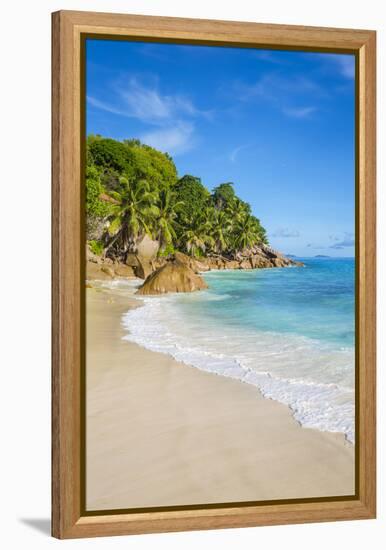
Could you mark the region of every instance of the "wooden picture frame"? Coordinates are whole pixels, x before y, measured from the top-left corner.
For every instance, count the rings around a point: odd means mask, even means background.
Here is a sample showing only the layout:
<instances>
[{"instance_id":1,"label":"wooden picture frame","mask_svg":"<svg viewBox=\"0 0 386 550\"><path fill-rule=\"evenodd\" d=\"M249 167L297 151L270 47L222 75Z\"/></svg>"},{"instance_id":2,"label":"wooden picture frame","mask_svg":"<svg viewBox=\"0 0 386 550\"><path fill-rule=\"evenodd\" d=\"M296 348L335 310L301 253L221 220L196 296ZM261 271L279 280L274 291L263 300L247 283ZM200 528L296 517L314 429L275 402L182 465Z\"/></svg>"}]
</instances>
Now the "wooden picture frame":
<instances>
[{"instance_id":1,"label":"wooden picture frame","mask_svg":"<svg viewBox=\"0 0 386 550\"><path fill-rule=\"evenodd\" d=\"M267 525L374 518L376 509L375 396L375 297L375 183L376 177L375 72L376 36L375 31L294 26L67 11L53 13L52 100L52 180L53 184L52 221L53 280L52 433L52 535L58 538L68 538ZM356 459L356 493L354 497L292 501L263 502L250 505L206 506L157 511L140 510L122 514L102 513L92 514L85 512L83 489L84 471L82 438L85 403L82 394L84 371L81 367L84 362L84 256L82 208L83 194L82 188L83 112L82 40L91 35L149 41L256 47L355 53L357 73L356 178L357 182L356 213L357 305L356 327L357 337L356 429L359 436Z\"/></svg>"}]
</instances>

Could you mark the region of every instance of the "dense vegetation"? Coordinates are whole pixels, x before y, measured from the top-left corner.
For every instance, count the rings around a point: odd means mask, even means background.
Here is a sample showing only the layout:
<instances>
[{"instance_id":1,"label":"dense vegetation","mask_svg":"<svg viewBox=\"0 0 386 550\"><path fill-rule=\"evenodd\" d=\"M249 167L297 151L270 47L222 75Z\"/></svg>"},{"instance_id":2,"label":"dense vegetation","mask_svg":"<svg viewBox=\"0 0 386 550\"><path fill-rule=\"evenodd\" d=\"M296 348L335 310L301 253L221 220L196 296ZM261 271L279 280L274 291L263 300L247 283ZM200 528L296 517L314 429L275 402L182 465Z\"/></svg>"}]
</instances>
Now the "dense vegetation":
<instances>
[{"instance_id":1,"label":"dense vegetation","mask_svg":"<svg viewBox=\"0 0 386 550\"><path fill-rule=\"evenodd\" d=\"M160 242L159 254L166 256L178 249L194 257L221 254L232 258L238 252L262 242L267 243L266 233L259 220L252 215L250 205L236 196L232 183L222 183L210 193L198 178L187 174L179 179L173 158L135 140L125 140L121 142L111 139L90 135L87 140L86 200L87 220L87 239L94 253L123 259L128 252L135 251L136 242L145 234Z\"/></svg>"}]
</instances>

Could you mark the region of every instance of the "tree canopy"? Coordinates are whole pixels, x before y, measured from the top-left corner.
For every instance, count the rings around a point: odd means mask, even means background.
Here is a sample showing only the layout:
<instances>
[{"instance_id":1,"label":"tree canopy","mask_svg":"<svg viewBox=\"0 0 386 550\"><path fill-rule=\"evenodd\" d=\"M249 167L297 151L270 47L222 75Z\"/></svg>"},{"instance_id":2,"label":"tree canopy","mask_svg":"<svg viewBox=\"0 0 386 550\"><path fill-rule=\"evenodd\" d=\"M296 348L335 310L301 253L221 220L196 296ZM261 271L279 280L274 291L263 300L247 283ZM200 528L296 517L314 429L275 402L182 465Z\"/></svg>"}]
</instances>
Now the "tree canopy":
<instances>
[{"instance_id":1,"label":"tree canopy","mask_svg":"<svg viewBox=\"0 0 386 550\"><path fill-rule=\"evenodd\" d=\"M193 219L197 212L205 208L207 205L210 198L210 193L201 182L201 178L190 175L185 175L178 180L175 186L176 200L184 202L184 207L179 216L180 223L188 222Z\"/></svg>"},{"instance_id":2,"label":"tree canopy","mask_svg":"<svg viewBox=\"0 0 386 550\"><path fill-rule=\"evenodd\" d=\"M226 182L228 183L223 183L218 186L213 190L212 197L214 203L217 208L222 208L227 205L232 203L236 197L232 182Z\"/></svg>"},{"instance_id":3,"label":"tree canopy","mask_svg":"<svg viewBox=\"0 0 386 550\"><path fill-rule=\"evenodd\" d=\"M252 215L250 205L238 197L231 182L221 183L210 193L199 177L187 174L179 179L173 158L135 139L120 141L90 134L87 141L86 191L87 237L94 249L112 257L123 258L129 252L135 251L137 240L146 234L160 242L160 254L167 255L179 250L196 257L207 255L225 255L231 257L243 250L259 243L267 243L266 233L259 220Z\"/></svg>"}]
</instances>

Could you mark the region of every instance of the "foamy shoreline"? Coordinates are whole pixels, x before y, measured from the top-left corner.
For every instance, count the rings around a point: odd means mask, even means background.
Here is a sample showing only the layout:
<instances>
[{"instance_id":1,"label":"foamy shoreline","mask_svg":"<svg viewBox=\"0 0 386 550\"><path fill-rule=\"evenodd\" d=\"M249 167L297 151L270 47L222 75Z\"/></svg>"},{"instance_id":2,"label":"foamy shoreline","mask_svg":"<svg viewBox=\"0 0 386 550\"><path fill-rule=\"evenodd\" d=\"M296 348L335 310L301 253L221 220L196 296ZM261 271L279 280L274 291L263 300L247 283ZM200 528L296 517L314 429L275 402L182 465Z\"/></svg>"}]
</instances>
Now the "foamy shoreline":
<instances>
[{"instance_id":1,"label":"foamy shoreline","mask_svg":"<svg viewBox=\"0 0 386 550\"><path fill-rule=\"evenodd\" d=\"M124 340L125 333L121 325L121 318L127 310L137 306L141 303L118 289L92 289L87 289L87 508L92 509L272 499L354 494L354 452L341 435L301 428L293 418L288 407L269 399L264 399L255 387L178 363L168 355L152 352Z\"/></svg>"},{"instance_id":2,"label":"foamy shoreline","mask_svg":"<svg viewBox=\"0 0 386 550\"><path fill-rule=\"evenodd\" d=\"M296 361L300 360L298 346L306 348L302 351L305 360L312 365L315 360L311 355L314 351L306 346L312 341L299 337L291 356L289 346L293 339L275 334L266 338L255 353L263 358L263 369L257 370L252 357L248 357L248 341L238 334L239 345L244 351L236 350L232 356L233 349L229 349L229 343L233 334L224 335L220 329L217 335L219 344L217 346L216 335L210 340L207 331L204 343L196 341L194 330L189 331L188 335L182 334L181 329L188 321L186 315L175 319L174 323L169 322L179 314L173 307L182 296L178 295L146 297L141 301L142 309L130 310L123 315L123 325L127 331L126 340L133 342L150 351L167 354L178 361L201 370L249 384L258 389L264 397L283 403L289 407L295 419L301 426L334 433L343 433L349 443L354 443L354 412L353 407L354 391L349 388L342 388L333 383L313 382L300 379L277 376L271 371L266 354L266 349L271 354L269 358L272 362L272 354L277 355L276 362ZM218 296L209 296L207 292L196 294L192 298L210 300L221 298ZM277 354L277 337L282 339L284 352ZM252 342L253 349L256 343Z\"/></svg>"}]
</instances>

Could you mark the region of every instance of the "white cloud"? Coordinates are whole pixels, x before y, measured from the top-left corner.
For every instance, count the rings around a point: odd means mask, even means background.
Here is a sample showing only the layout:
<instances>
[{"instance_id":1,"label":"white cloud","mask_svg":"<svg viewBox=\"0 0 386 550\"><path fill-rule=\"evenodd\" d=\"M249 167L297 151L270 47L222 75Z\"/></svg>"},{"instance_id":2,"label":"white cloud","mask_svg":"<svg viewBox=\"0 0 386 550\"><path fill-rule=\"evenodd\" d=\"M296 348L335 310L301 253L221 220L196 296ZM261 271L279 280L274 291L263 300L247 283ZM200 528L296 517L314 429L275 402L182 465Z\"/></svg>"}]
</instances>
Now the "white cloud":
<instances>
[{"instance_id":1,"label":"white cloud","mask_svg":"<svg viewBox=\"0 0 386 550\"><path fill-rule=\"evenodd\" d=\"M300 99L309 102L305 98L309 97L313 102L317 98L326 96L326 92L321 87L318 83L307 77L301 76L285 77L275 73L270 73L263 76L253 84L240 83L236 84L240 99L244 101L249 101L256 98L266 101L272 105L286 116L293 118L301 118L306 119L317 110L317 106L309 105L294 106Z\"/></svg>"},{"instance_id":2,"label":"white cloud","mask_svg":"<svg viewBox=\"0 0 386 550\"><path fill-rule=\"evenodd\" d=\"M273 234L272 232L272 237L291 238L297 238L301 235L300 234L298 230L292 230L288 228L278 228Z\"/></svg>"},{"instance_id":3,"label":"white cloud","mask_svg":"<svg viewBox=\"0 0 386 550\"><path fill-rule=\"evenodd\" d=\"M147 86L143 84L136 78L132 78L125 84L115 88L115 100L114 105L90 96L87 99L90 105L103 110L120 115L138 119L143 122L156 125L159 125L182 116L194 117L201 116L212 119L213 111L204 111L197 108L189 98L179 94L173 95L162 95L156 86Z\"/></svg>"},{"instance_id":4,"label":"white cloud","mask_svg":"<svg viewBox=\"0 0 386 550\"><path fill-rule=\"evenodd\" d=\"M324 250L326 247L322 245L319 244L309 243L305 246L307 246L307 248L311 248L317 250Z\"/></svg>"},{"instance_id":5,"label":"white cloud","mask_svg":"<svg viewBox=\"0 0 386 550\"><path fill-rule=\"evenodd\" d=\"M239 145L232 150L229 156L229 158L231 162L235 162L239 153L243 150L250 146L246 145Z\"/></svg>"},{"instance_id":6,"label":"white cloud","mask_svg":"<svg viewBox=\"0 0 386 550\"><path fill-rule=\"evenodd\" d=\"M194 134L194 125L191 123L181 121L172 126L154 130L145 133L140 136L141 141L164 152L174 155L181 154L193 148L195 142L193 134Z\"/></svg>"},{"instance_id":7,"label":"white cloud","mask_svg":"<svg viewBox=\"0 0 386 550\"><path fill-rule=\"evenodd\" d=\"M307 118L313 113L317 110L316 107L310 106L308 107L291 107L287 108L287 107L282 109L283 113L288 116L294 118Z\"/></svg>"},{"instance_id":8,"label":"white cloud","mask_svg":"<svg viewBox=\"0 0 386 550\"><path fill-rule=\"evenodd\" d=\"M159 124L182 115L196 116L202 113L193 105L189 98L179 95L162 95L155 86L146 86L138 81L136 78L131 78L125 86L121 86L118 90L118 94L122 101L123 111L129 116L151 124Z\"/></svg>"},{"instance_id":9,"label":"white cloud","mask_svg":"<svg viewBox=\"0 0 386 550\"><path fill-rule=\"evenodd\" d=\"M263 76L253 84L243 84L239 85L240 91L242 95L242 99L248 99L255 96L274 101L280 101L284 98L290 96L297 96L303 93L311 93L314 95L320 95L324 93L319 84L307 77L302 76L284 77L274 73L270 73Z\"/></svg>"},{"instance_id":10,"label":"white cloud","mask_svg":"<svg viewBox=\"0 0 386 550\"><path fill-rule=\"evenodd\" d=\"M274 52L265 50L255 51L255 57L260 60L263 61L277 65L280 65L287 64L287 60L283 59L284 58L280 55L280 51L278 55Z\"/></svg>"},{"instance_id":11,"label":"white cloud","mask_svg":"<svg viewBox=\"0 0 386 550\"><path fill-rule=\"evenodd\" d=\"M319 250L324 249L328 249L341 250L346 248L350 248L355 246L355 238L353 232L342 232L344 233L332 234L328 236L329 240L333 242L333 244L327 245L323 245L312 243L308 243L307 246L308 248L319 249Z\"/></svg>"},{"instance_id":12,"label":"white cloud","mask_svg":"<svg viewBox=\"0 0 386 550\"><path fill-rule=\"evenodd\" d=\"M355 239L353 233L345 232L343 236L339 239L335 236L330 236L331 240L335 241L334 244L329 246L329 248L334 249L342 249L351 247L355 246Z\"/></svg>"},{"instance_id":13,"label":"white cloud","mask_svg":"<svg viewBox=\"0 0 386 550\"><path fill-rule=\"evenodd\" d=\"M159 120L171 118L175 112L174 98L166 96L161 96L156 89L147 88L138 83L136 79L131 78L127 86L119 90L119 94L123 100L123 105L126 111L127 115L140 120L153 122Z\"/></svg>"},{"instance_id":14,"label":"white cloud","mask_svg":"<svg viewBox=\"0 0 386 550\"><path fill-rule=\"evenodd\" d=\"M132 77L125 83L114 87L113 103L109 103L93 97L86 97L89 105L113 114L137 119L146 126L151 126L149 130L143 132L139 137L143 142L161 150L176 155L191 149L195 142L194 136L195 126L193 120L202 117L211 120L215 111L206 111L198 109L189 97L179 94L169 95L160 93L157 84L157 78L153 78L151 85L146 85L137 78Z\"/></svg>"},{"instance_id":15,"label":"white cloud","mask_svg":"<svg viewBox=\"0 0 386 550\"><path fill-rule=\"evenodd\" d=\"M341 75L349 79L355 79L355 58L353 55L349 55L337 54L334 58L338 66L338 69Z\"/></svg>"},{"instance_id":16,"label":"white cloud","mask_svg":"<svg viewBox=\"0 0 386 550\"><path fill-rule=\"evenodd\" d=\"M87 96L87 102L92 106L105 111L115 114L119 115L128 116L124 112L108 104L93 97L89 96Z\"/></svg>"}]
</instances>

